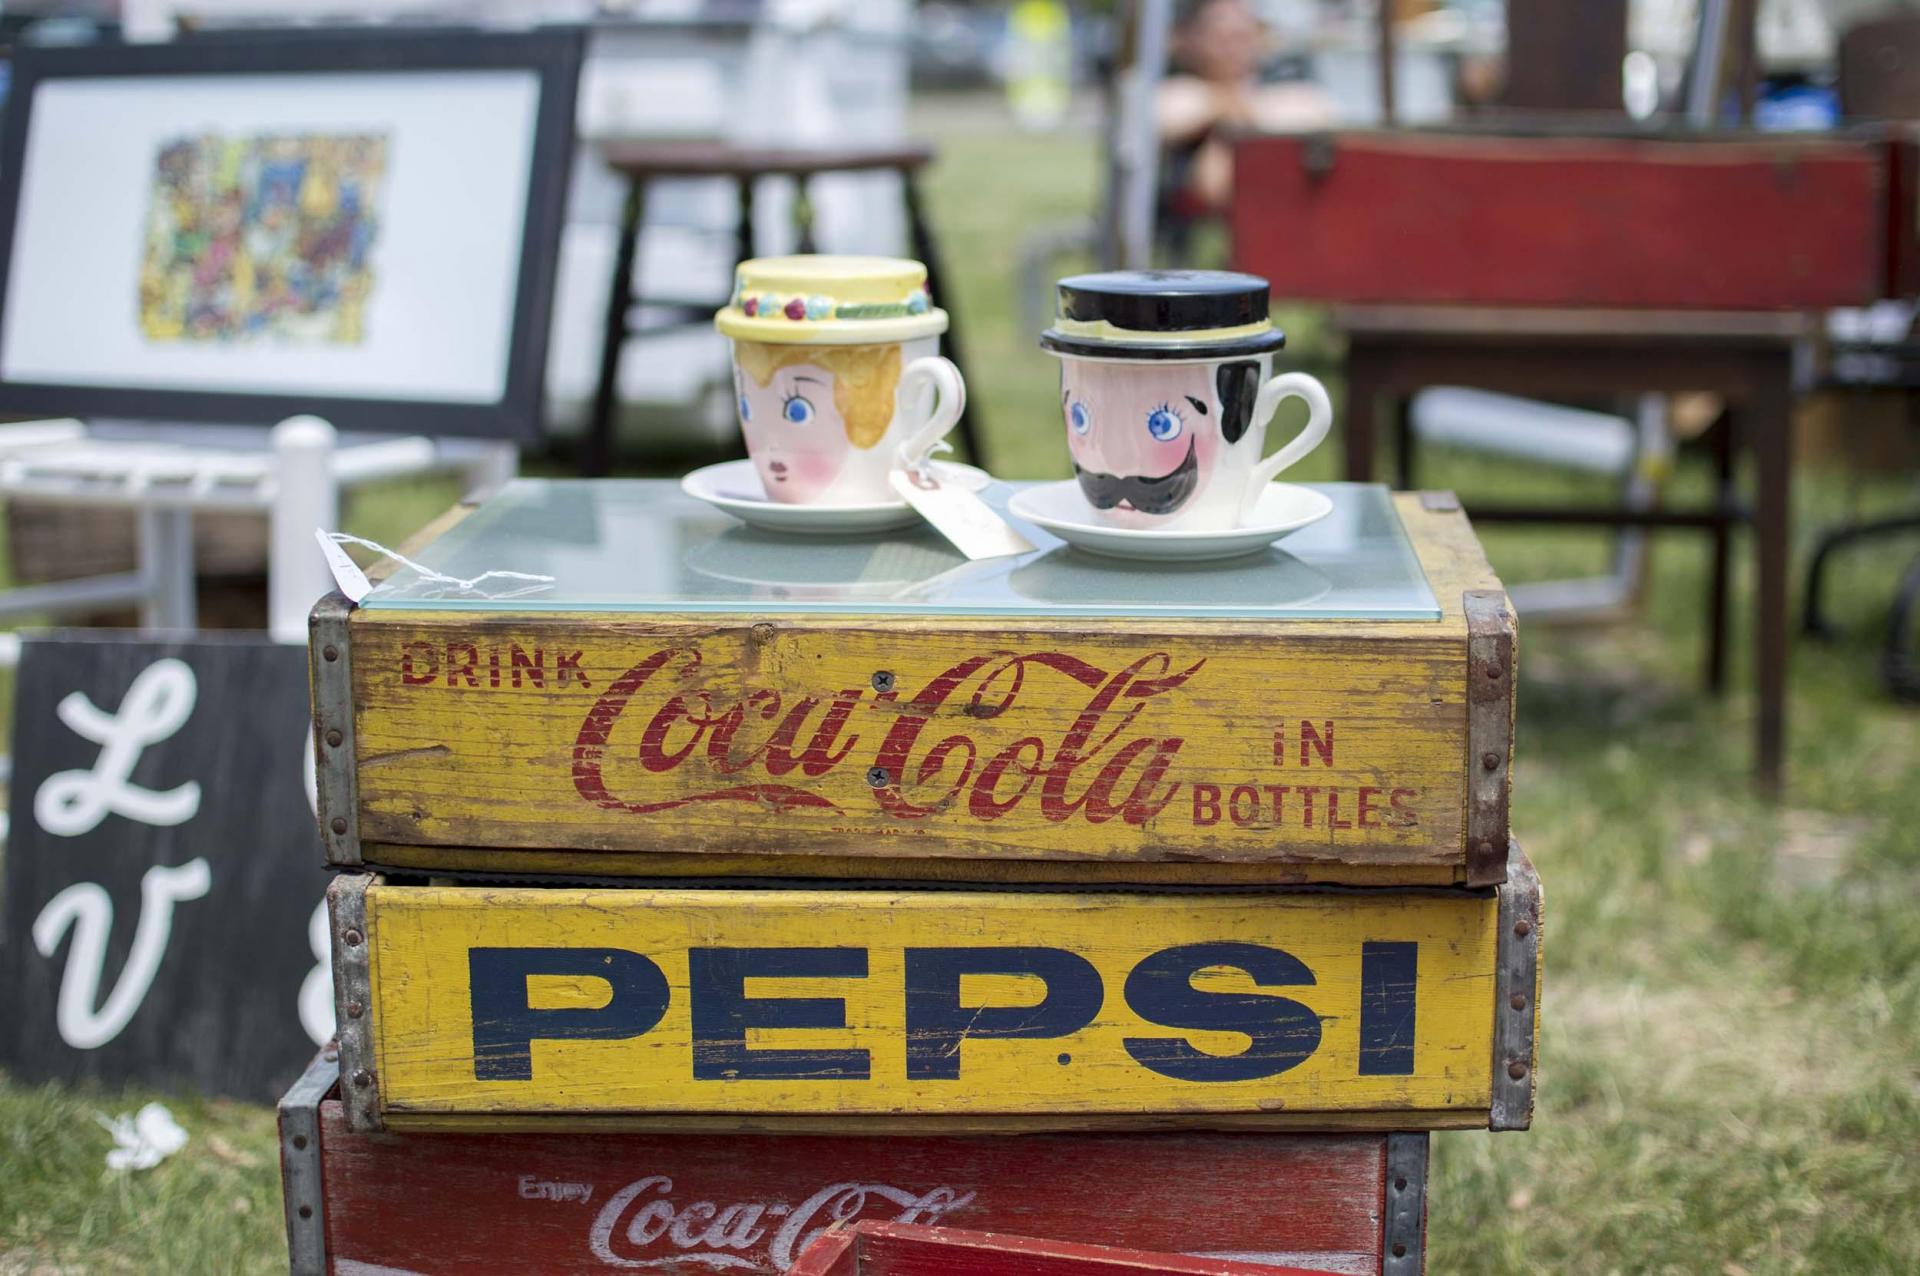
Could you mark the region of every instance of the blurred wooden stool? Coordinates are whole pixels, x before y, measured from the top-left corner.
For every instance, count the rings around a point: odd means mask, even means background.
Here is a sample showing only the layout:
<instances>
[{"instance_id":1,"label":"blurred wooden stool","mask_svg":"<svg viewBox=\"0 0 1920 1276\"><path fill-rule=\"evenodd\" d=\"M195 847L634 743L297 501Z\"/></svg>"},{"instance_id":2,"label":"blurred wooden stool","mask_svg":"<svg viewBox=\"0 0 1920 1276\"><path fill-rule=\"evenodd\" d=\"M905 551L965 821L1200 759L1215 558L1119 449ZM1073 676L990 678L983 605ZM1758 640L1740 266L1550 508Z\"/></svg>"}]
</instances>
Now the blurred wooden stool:
<instances>
[{"instance_id":1,"label":"blurred wooden stool","mask_svg":"<svg viewBox=\"0 0 1920 1276\"><path fill-rule=\"evenodd\" d=\"M1705 529L1713 537L1706 678L1712 691L1723 688L1732 527L1752 523L1757 574L1756 623L1757 687L1756 768L1761 789L1777 794L1782 780L1787 664L1791 449L1790 414L1815 318L1796 312L1707 312L1536 309L1454 306L1350 306L1336 309L1336 323L1348 335L1345 477L1360 482L1374 477L1375 409L1384 401L1392 406L1398 444L1394 486L1410 490L1417 482L1406 403L1414 391L1431 385L1454 385L1536 397L1609 398L1656 392L1707 391L1729 405L1718 443L1715 500L1704 509L1689 510L1471 505L1475 521L1586 526ZM1751 511L1741 502L1734 480L1737 454L1742 448L1753 457L1755 490Z\"/></svg>"},{"instance_id":2,"label":"blurred wooden stool","mask_svg":"<svg viewBox=\"0 0 1920 1276\"><path fill-rule=\"evenodd\" d=\"M797 182L798 252L815 252L808 186L820 174L890 171L900 175L912 255L926 266L928 287L940 306L955 316L954 297L943 285L938 249L918 189L917 178L934 153L925 146L812 148L745 147L719 141L624 140L605 143L598 150L603 161L627 183L605 319L602 356L581 469L588 476L605 476L611 467L620 360L627 339L709 321L725 298L708 303L664 302L644 298L635 282L636 255L649 183L661 178L729 178L737 185L739 204L737 259L757 256L753 218L754 184L763 177L784 176ZM970 405L963 413L957 430L970 459L978 462L983 457ZM642 303L677 312L669 323L643 328L632 323L631 312ZM956 316L944 339L944 353L966 374Z\"/></svg>"}]
</instances>

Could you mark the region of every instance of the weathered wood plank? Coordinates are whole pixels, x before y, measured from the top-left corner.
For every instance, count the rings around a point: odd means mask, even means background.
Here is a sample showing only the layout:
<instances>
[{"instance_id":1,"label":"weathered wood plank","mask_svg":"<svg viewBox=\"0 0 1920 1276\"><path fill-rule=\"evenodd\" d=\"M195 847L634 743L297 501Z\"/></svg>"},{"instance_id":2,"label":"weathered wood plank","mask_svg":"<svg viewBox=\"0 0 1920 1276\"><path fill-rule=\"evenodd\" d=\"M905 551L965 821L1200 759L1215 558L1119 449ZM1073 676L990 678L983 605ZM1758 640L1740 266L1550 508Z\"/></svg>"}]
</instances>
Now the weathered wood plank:
<instances>
[{"instance_id":1,"label":"weathered wood plank","mask_svg":"<svg viewBox=\"0 0 1920 1276\"><path fill-rule=\"evenodd\" d=\"M1485 1123L1491 1092L1499 906L1493 892L1461 890L1179 894L846 890L697 890L387 886L365 890L372 1062L381 1114L389 1125L534 1119L725 1123L974 1121L976 1128L1080 1128L1112 1118L1132 1124L1281 1120L1397 1129ZM342 1058L350 1083L365 1061Z\"/></svg>"},{"instance_id":2,"label":"weathered wood plank","mask_svg":"<svg viewBox=\"0 0 1920 1276\"><path fill-rule=\"evenodd\" d=\"M1332 302L1741 312L1812 310L1869 303L1889 293L1888 220L1912 226L1912 210L1891 204L1888 148L1873 136L1658 139L1353 130L1333 135L1247 137L1236 143L1236 182L1230 219L1237 263L1270 279L1275 298Z\"/></svg>"},{"instance_id":3,"label":"weathered wood plank","mask_svg":"<svg viewBox=\"0 0 1920 1276\"><path fill-rule=\"evenodd\" d=\"M1444 612L1438 622L1179 622L940 619L660 617L524 613L356 612L350 625L357 807L345 816L382 866L557 873L783 872L807 857L833 857L836 875L919 861L1001 860L1119 867L1124 880L1457 881L1467 874L1469 655L1463 594L1500 589L1462 515L1405 497L1396 503ZM1252 868L1209 875L1214 864Z\"/></svg>"},{"instance_id":4,"label":"weathered wood plank","mask_svg":"<svg viewBox=\"0 0 1920 1276\"><path fill-rule=\"evenodd\" d=\"M830 1229L818 1237L790 1267L791 1276L945 1276L962 1271L977 1276L1317 1276L1307 1268L1143 1250L1139 1248L1046 1239L925 1224L860 1220L846 1227Z\"/></svg>"}]
</instances>

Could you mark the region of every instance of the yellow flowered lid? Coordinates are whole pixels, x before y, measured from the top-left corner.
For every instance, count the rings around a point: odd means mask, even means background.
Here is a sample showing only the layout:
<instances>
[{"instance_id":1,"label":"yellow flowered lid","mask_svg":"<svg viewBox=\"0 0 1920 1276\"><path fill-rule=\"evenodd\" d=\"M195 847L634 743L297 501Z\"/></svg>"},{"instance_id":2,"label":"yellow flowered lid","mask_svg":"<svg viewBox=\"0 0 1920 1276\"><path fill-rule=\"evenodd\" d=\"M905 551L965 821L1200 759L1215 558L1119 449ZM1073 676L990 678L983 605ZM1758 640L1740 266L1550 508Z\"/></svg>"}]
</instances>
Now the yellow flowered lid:
<instances>
[{"instance_id":1,"label":"yellow flowered lid","mask_svg":"<svg viewBox=\"0 0 1920 1276\"><path fill-rule=\"evenodd\" d=\"M908 259L857 256L795 255L742 261L736 268L734 290L729 304L715 314L716 328L729 338L770 343L855 344L895 342L935 336L947 331L948 314L932 304L925 265Z\"/></svg>"}]
</instances>

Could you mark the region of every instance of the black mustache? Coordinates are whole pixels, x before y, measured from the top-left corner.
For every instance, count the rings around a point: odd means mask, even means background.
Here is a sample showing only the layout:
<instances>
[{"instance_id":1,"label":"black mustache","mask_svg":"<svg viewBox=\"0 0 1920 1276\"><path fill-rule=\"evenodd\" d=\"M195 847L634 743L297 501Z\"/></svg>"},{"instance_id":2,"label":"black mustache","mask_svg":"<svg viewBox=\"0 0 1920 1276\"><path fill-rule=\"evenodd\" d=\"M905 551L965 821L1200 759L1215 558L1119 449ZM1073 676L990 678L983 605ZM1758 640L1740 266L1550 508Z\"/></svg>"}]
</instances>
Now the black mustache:
<instances>
[{"instance_id":1,"label":"black mustache","mask_svg":"<svg viewBox=\"0 0 1920 1276\"><path fill-rule=\"evenodd\" d=\"M1075 463L1076 476L1086 498L1097 509L1112 509L1125 500L1137 511L1155 515L1168 513L1183 504L1193 492L1197 484L1198 475L1194 441L1190 438L1184 460L1172 472L1155 477L1113 475L1084 469Z\"/></svg>"}]
</instances>

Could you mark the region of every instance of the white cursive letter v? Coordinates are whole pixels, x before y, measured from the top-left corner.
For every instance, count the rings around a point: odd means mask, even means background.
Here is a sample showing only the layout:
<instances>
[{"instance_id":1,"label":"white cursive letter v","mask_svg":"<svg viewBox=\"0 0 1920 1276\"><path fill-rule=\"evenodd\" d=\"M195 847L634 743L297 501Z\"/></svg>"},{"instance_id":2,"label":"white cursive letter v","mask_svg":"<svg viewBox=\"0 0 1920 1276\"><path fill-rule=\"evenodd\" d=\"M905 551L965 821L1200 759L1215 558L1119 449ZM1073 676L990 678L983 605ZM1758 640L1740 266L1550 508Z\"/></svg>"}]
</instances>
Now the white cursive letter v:
<instances>
[{"instance_id":1,"label":"white cursive letter v","mask_svg":"<svg viewBox=\"0 0 1920 1276\"><path fill-rule=\"evenodd\" d=\"M146 871L141 884L142 907L131 947L119 978L104 1005L94 1009L102 977L113 914L112 900L103 887L93 882L74 883L52 897L33 925L33 939L40 954L50 959L70 925L74 934L56 1003L56 1025L62 1039L74 1049L95 1049L110 1042L124 1029L148 992L167 947L175 903L204 897L211 885L210 867L202 857L176 867L154 865Z\"/></svg>"}]
</instances>

